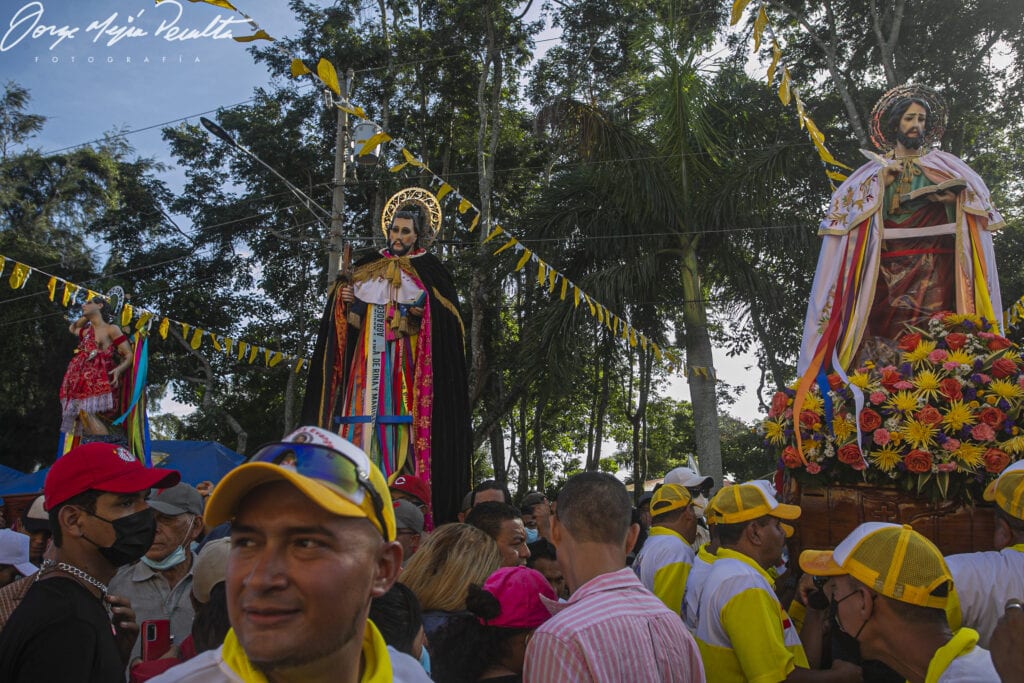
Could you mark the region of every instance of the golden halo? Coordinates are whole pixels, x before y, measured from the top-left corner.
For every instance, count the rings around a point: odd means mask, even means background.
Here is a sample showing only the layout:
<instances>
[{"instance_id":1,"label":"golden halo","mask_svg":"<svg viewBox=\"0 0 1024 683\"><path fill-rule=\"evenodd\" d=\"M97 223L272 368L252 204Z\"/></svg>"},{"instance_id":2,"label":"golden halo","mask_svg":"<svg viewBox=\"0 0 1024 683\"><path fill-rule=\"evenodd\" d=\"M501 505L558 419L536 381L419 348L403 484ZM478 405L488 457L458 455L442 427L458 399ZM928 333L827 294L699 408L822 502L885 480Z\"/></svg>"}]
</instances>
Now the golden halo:
<instances>
[{"instance_id":1,"label":"golden halo","mask_svg":"<svg viewBox=\"0 0 1024 683\"><path fill-rule=\"evenodd\" d=\"M388 231L395 215L401 208L411 205L417 207L422 215L430 220L424 220L423 234L419 235L419 246L425 249L430 247L440 232L442 219L442 213L440 205L436 197L428 190L416 187L401 190L390 197L384 207L381 217L381 228L386 240L388 236Z\"/></svg>"}]
</instances>

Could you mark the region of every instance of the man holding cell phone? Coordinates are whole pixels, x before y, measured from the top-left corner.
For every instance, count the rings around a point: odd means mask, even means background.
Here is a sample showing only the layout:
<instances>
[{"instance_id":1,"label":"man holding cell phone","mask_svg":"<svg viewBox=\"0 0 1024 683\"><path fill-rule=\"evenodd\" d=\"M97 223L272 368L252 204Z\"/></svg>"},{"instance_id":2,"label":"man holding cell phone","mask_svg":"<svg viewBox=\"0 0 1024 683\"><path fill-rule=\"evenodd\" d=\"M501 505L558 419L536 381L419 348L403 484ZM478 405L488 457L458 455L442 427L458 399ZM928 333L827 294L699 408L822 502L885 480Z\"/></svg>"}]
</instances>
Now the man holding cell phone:
<instances>
[{"instance_id":1,"label":"man holding cell phone","mask_svg":"<svg viewBox=\"0 0 1024 683\"><path fill-rule=\"evenodd\" d=\"M44 490L56 552L55 561L45 563L36 580L12 615L0 635L0 681L7 683L36 683L40 681L68 681L106 683L123 680L129 653L138 635L138 627L127 599L110 594L107 586L118 568L139 559L152 544L156 525L146 499L151 488L173 486L181 477L173 470L147 468L123 447L97 442L77 446L55 462L45 479Z\"/></svg>"},{"instance_id":2,"label":"man holding cell phone","mask_svg":"<svg viewBox=\"0 0 1024 683\"><path fill-rule=\"evenodd\" d=\"M396 521L386 480L361 449L331 432L315 427L302 427L279 443L267 444L220 482L207 503L206 522L211 527L230 520L232 524L226 583L228 613L232 627L220 649L204 652L152 681L187 683L299 680L309 682L348 683L378 681L405 683L431 680L418 661L387 646L376 627L368 619L370 600L387 592L400 573L402 548L396 540Z\"/></svg>"}]
</instances>

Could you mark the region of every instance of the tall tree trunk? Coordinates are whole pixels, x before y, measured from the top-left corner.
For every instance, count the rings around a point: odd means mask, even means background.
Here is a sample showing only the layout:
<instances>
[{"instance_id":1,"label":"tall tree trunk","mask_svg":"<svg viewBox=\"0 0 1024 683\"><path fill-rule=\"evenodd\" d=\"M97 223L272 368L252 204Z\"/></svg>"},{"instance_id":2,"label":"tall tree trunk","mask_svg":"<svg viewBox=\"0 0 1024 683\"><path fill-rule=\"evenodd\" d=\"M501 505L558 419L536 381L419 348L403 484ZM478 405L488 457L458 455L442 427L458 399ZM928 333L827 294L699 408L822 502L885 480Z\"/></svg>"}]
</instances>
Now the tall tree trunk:
<instances>
[{"instance_id":1,"label":"tall tree trunk","mask_svg":"<svg viewBox=\"0 0 1024 683\"><path fill-rule=\"evenodd\" d=\"M599 397L597 403L597 409L593 417L595 423L594 438L592 456L586 467L587 471L598 470L601 457L604 434L604 418L607 413L610 393L610 358L612 351L610 347L607 331L603 328L601 333L603 339L601 355L602 359L600 379Z\"/></svg>"},{"instance_id":2,"label":"tall tree trunk","mask_svg":"<svg viewBox=\"0 0 1024 683\"><path fill-rule=\"evenodd\" d=\"M685 329L686 367L692 405L697 459L702 473L712 477L717 485L722 485L723 469L717 407L716 382L711 342L707 326L707 314L699 276L696 252L691 243L684 241L681 280L684 295L683 314Z\"/></svg>"}]
</instances>

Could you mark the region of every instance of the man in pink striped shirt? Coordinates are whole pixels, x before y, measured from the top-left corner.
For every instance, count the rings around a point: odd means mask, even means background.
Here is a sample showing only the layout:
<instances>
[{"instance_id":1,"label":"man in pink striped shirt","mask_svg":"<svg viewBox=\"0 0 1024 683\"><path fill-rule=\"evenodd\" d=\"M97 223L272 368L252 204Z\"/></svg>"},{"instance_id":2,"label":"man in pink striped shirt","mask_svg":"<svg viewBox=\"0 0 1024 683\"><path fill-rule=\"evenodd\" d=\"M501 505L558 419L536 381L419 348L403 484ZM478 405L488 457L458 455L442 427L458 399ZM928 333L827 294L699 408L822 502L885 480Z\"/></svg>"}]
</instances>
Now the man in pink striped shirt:
<instances>
[{"instance_id":1,"label":"man in pink striped shirt","mask_svg":"<svg viewBox=\"0 0 1024 683\"><path fill-rule=\"evenodd\" d=\"M551 520L551 532L559 562L572 593L568 603L547 603L554 616L535 631L527 646L523 678L526 683L602 682L613 683L702 683L705 679L698 647L680 619L642 585L633 572L625 566L626 554L631 550L639 530L631 521L631 502L623 484L609 474L590 472L571 477L558 497L556 511Z\"/></svg>"}]
</instances>

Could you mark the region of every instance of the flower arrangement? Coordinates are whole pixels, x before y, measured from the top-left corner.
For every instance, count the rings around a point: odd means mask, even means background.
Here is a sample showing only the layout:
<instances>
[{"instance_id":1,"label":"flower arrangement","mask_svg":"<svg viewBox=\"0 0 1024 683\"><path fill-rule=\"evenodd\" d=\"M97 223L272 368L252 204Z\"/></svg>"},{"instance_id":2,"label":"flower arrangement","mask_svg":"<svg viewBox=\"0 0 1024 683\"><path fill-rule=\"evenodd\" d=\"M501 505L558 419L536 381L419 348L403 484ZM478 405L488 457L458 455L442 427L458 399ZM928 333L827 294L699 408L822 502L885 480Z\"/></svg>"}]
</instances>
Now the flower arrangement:
<instances>
[{"instance_id":1,"label":"flower arrangement","mask_svg":"<svg viewBox=\"0 0 1024 683\"><path fill-rule=\"evenodd\" d=\"M815 386L808 392L798 415L793 416L794 388L776 392L762 427L766 443L779 451L780 464L800 481L824 483L893 483L935 498L973 497L986 482L1024 454L1024 436L1021 432L1024 408L1024 361L1017 346L996 332L993 323L977 316L944 312L933 315L923 329L911 328L897 340L900 365L877 366L869 362L848 375L848 385L836 374L828 375L828 401ZM858 414L854 400L854 386L863 395L863 407ZM795 429L802 440L803 460L796 446Z\"/></svg>"}]
</instances>

